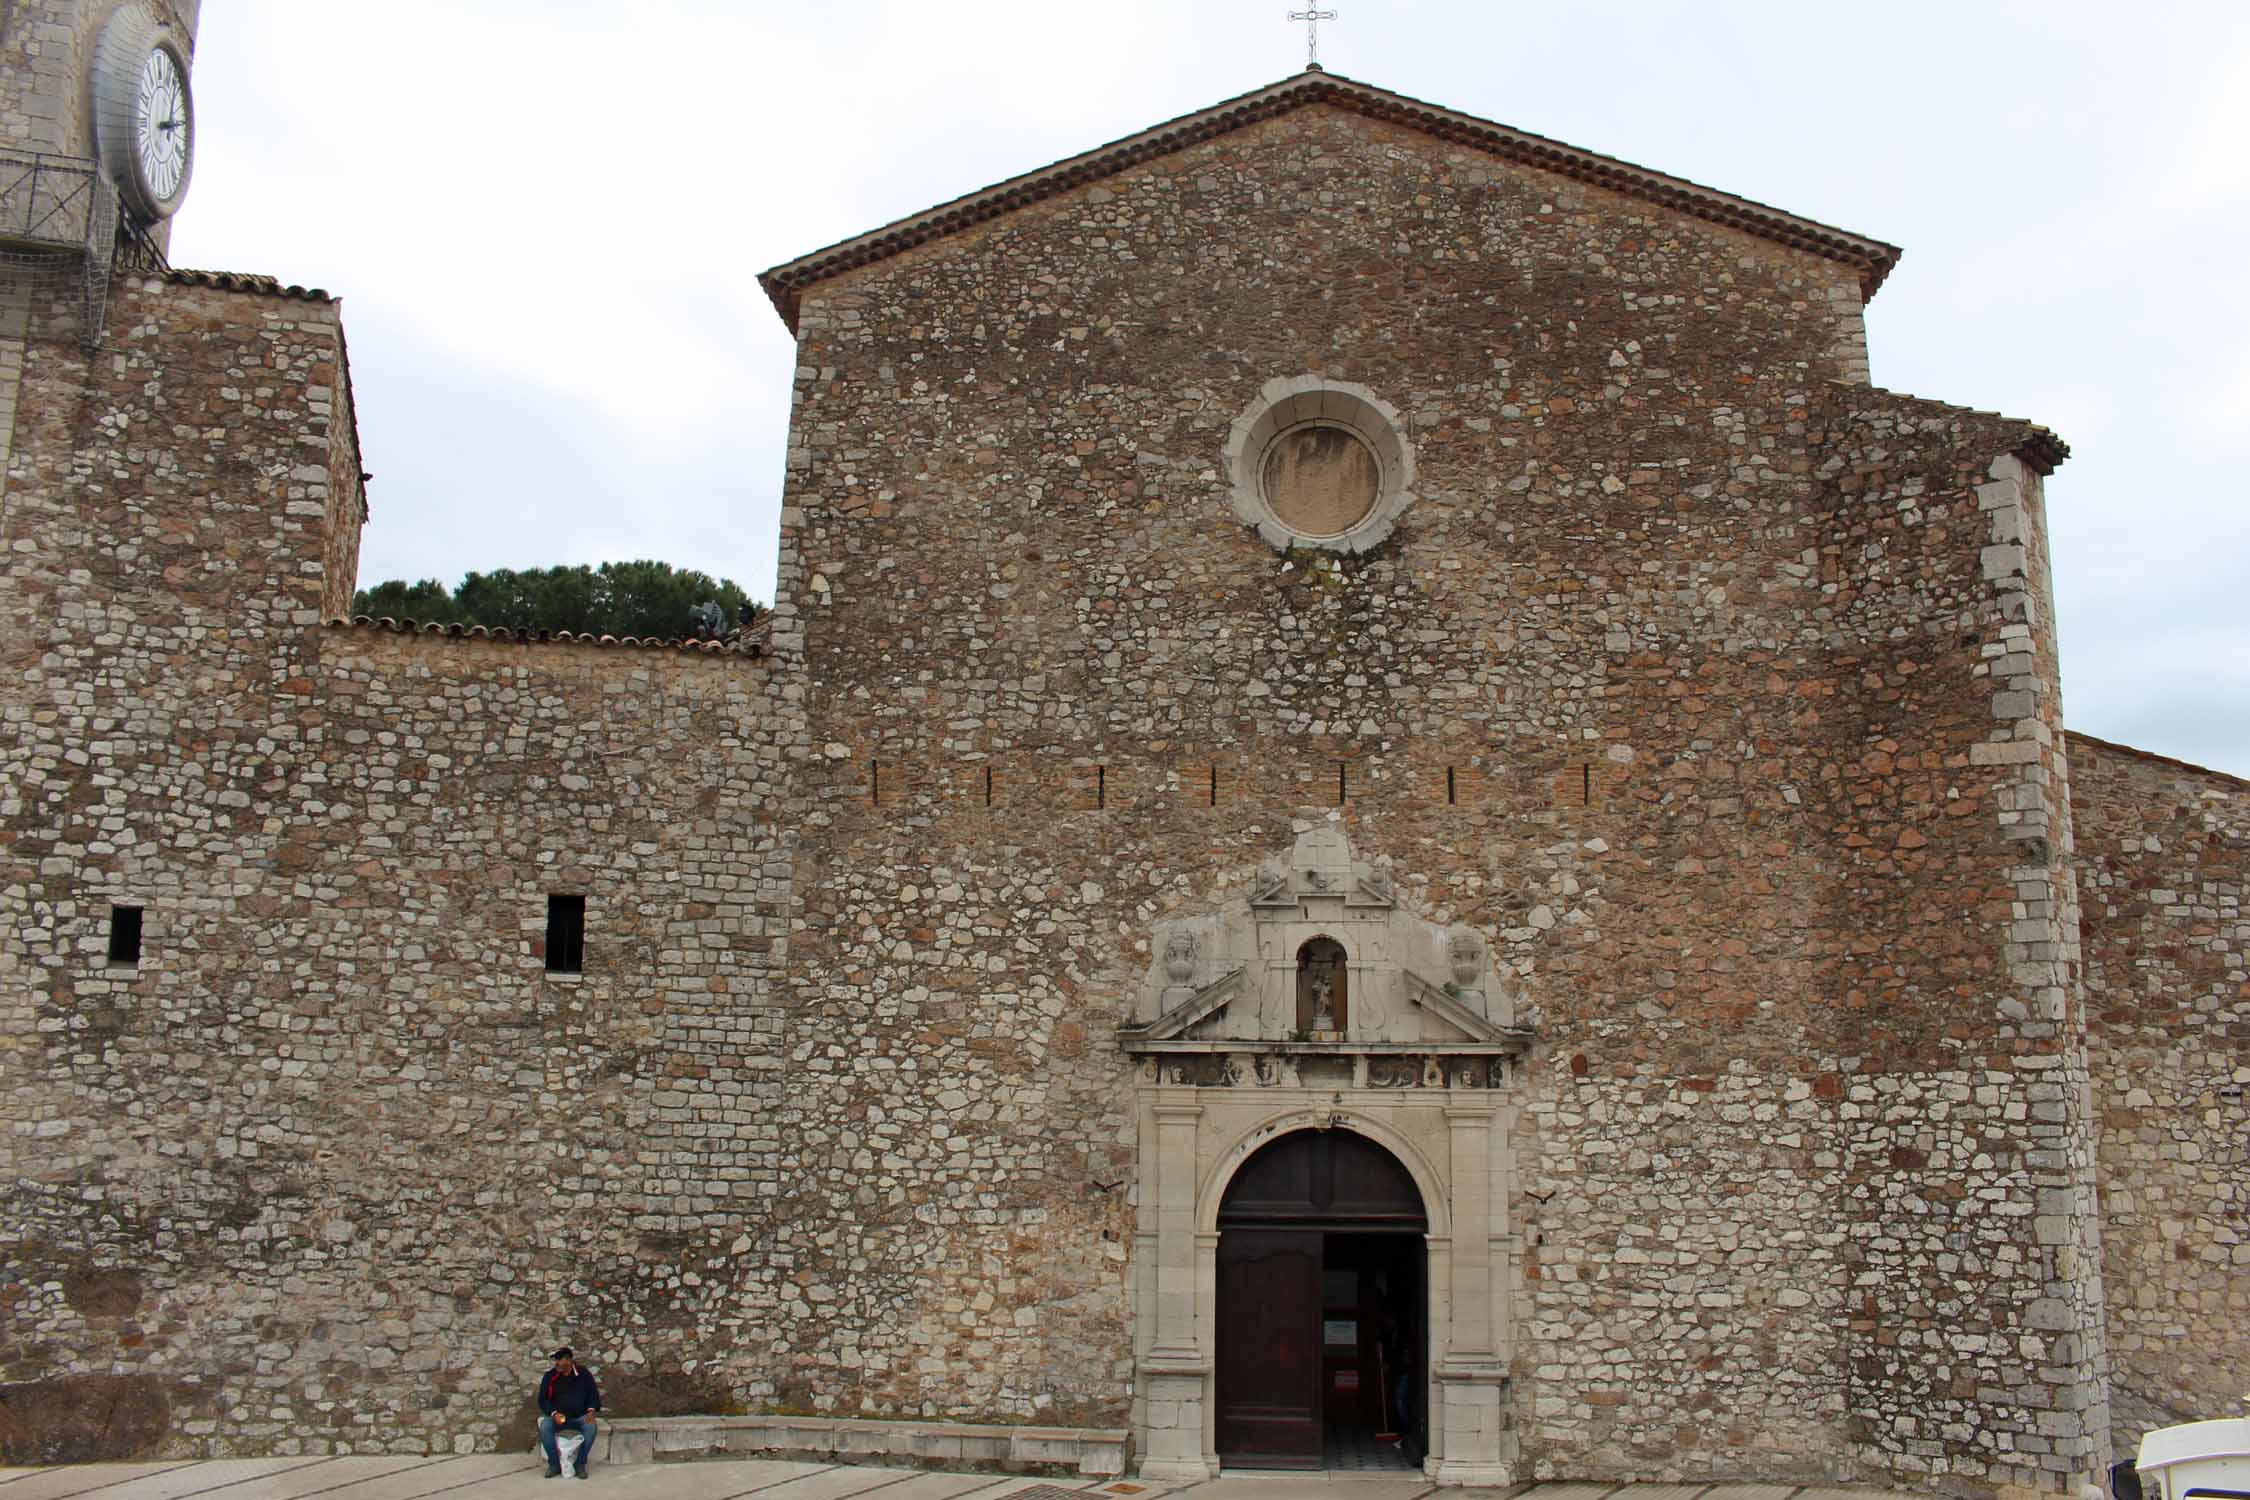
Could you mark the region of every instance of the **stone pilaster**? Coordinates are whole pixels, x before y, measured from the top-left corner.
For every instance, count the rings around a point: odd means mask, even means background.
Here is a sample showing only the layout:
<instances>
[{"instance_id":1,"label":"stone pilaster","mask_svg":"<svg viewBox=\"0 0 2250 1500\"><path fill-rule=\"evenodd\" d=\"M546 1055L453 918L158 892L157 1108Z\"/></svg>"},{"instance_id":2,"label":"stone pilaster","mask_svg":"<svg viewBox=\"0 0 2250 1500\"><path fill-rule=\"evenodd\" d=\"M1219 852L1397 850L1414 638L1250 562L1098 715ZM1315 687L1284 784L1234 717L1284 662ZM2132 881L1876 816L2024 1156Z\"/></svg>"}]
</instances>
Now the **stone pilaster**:
<instances>
[{"instance_id":1,"label":"stone pilaster","mask_svg":"<svg viewBox=\"0 0 2250 1500\"><path fill-rule=\"evenodd\" d=\"M1156 1208L1154 1341L1138 1365L1145 1386L1146 1446L1138 1471L1154 1480L1191 1481L1210 1477L1214 1470L1205 1453L1206 1399L1211 1363L1197 1325L1197 1274L1211 1259L1217 1236L1196 1234L1197 1132L1204 1110L1185 1091L1179 1098L1161 1098L1154 1106L1156 1151L1151 1172Z\"/></svg>"},{"instance_id":2,"label":"stone pilaster","mask_svg":"<svg viewBox=\"0 0 2250 1500\"><path fill-rule=\"evenodd\" d=\"M1444 1296L1433 1286L1433 1324L1442 1312L1445 1335L1442 1350L1434 1349L1430 1475L1442 1484L1499 1485L1514 1482L1514 1470L1505 1460L1506 1426L1503 1401L1508 1376L1501 1341L1506 1312L1499 1299L1507 1277L1501 1219L1506 1209L1495 1193L1504 1189L1504 1143L1494 1140L1500 1118L1490 1102L1450 1104L1445 1110L1449 1139L1454 1232L1442 1251L1432 1243L1432 1271L1442 1262L1447 1271Z\"/></svg>"}]
</instances>

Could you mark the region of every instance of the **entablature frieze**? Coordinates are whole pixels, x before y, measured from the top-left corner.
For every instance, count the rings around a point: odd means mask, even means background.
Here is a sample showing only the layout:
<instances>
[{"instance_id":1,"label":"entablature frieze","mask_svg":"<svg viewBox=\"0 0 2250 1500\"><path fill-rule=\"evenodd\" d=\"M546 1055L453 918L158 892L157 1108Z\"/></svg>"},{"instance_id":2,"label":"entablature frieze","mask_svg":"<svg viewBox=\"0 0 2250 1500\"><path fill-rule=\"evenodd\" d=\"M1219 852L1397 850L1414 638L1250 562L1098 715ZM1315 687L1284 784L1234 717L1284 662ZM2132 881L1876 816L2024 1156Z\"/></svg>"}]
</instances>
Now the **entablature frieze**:
<instances>
[{"instance_id":1,"label":"entablature frieze","mask_svg":"<svg viewBox=\"0 0 2250 1500\"><path fill-rule=\"evenodd\" d=\"M1140 1054L1140 1085L1145 1089L1232 1089L1246 1094L1291 1091L1308 1094L1331 1094L1335 1091L1466 1090L1498 1089L1512 1082L1512 1071L1530 1043L1527 1038L1503 1043L1356 1045L1327 1043L1147 1044L1150 1050ZM1179 1106L1159 1104L1159 1113Z\"/></svg>"},{"instance_id":2,"label":"entablature frieze","mask_svg":"<svg viewBox=\"0 0 2250 1500\"><path fill-rule=\"evenodd\" d=\"M1515 1057L1528 1053L1538 1034L1530 1027L1519 1027L1492 1041L1342 1042L1281 1040L1265 1041L1192 1038L1146 1039L1120 1034L1119 1049L1132 1056L1164 1056L1283 1055L1295 1057Z\"/></svg>"}]
</instances>

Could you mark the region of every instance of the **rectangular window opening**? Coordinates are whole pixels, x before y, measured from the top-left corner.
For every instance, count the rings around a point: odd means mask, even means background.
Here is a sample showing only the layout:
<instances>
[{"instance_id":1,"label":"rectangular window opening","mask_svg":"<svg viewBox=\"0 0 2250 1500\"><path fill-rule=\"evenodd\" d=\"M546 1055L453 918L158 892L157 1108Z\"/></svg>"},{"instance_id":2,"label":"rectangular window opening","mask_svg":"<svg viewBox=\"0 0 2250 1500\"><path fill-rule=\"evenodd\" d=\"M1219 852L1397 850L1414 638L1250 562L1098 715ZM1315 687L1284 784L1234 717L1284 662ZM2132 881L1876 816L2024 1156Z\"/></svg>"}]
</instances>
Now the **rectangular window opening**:
<instances>
[{"instance_id":1,"label":"rectangular window opening","mask_svg":"<svg viewBox=\"0 0 2250 1500\"><path fill-rule=\"evenodd\" d=\"M984 805L988 808L993 805L994 795L994 774L991 768L987 767L984 771Z\"/></svg>"},{"instance_id":2,"label":"rectangular window opening","mask_svg":"<svg viewBox=\"0 0 2250 1500\"><path fill-rule=\"evenodd\" d=\"M1455 804L1457 800L1456 789L1456 768L1450 766L1446 767L1446 783L1447 801L1449 805Z\"/></svg>"},{"instance_id":3,"label":"rectangular window opening","mask_svg":"<svg viewBox=\"0 0 2250 1500\"><path fill-rule=\"evenodd\" d=\"M549 895L544 964L548 972L574 974L583 972L586 897L580 895Z\"/></svg>"},{"instance_id":4,"label":"rectangular window opening","mask_svg":"<svg viewBox=\"0 0 2250 1500\"><path fill-rule=\"evenodd\" d=\"M869 771L869 790L871 806L879 806L879 783L880 769L879 762L871 760Z\"/></svg>"},{"instance_id":5,"label":"rectangular window opening","mask_svg":"<svg viewBox=\"0 0 2250 1500\"><path fill-rule=\"evenodd\" d=\"M1217 801L1217 796L1219 777L1217 767L1214 763L1210 770L1209 785L1209 805L1215 808Z\"/></svg>"},{"instance_id":6,"label":"rectangular window opening","mask_svg":"<svg viewBox=\"0 0 2250 1500\"><path fill-rule=\"evenodd\" d=\"M1097 766L1097 809L1106 808L1106 766Z\"/></svg>"},{"instance_id":7,"label":"rectangular window opening","mask_svg":"<svg viewBox=\"0 0 2250 1500\"><path fill-rule=\"evenodd\" d=\"M1347 763L1339 761L1337 765L1337 805L1341 806L1345 805L1347 798Z\"/></svg>"},{"instance_id":8,"label":"rectangular window opening","mask_svg":"<svg viewBox=\"0 0 2250 1500\"><path fill-rule=\"evenodd\" d=\"M1591 803L1591 769L1590 764L1582 764L1582 803L1588 807Z\"/></svg>"},{"instance_id":9,"label":"rectangular window opening","mask_svg":"<svg viewBox=\"0 0 2250 1500\"><path fill-rule=\"evenodd\" d=\"M143 908L139 906L113 904L111 908L107 956L109 964L136 967L140 964L142 952Z\"/></svg>"}]
</instances>

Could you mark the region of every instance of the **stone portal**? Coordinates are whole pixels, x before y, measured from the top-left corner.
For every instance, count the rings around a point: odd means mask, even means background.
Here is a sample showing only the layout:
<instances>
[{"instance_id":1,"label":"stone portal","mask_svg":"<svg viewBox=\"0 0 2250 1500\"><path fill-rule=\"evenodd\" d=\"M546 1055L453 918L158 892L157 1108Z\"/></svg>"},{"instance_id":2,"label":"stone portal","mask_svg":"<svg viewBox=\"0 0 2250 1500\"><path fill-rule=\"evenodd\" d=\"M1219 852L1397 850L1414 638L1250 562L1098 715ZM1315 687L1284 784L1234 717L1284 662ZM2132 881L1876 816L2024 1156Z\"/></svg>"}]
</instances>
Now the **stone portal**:
<instances>
[{"instance_id":1,"label":"stone portal","mask_svg":"<svg viewBox=\"0 0 2250 1500\"><path fill-rule=\"evenodd\" d=\"M1316 1384L1349 1373L1354 1394L1367 1392L1376 1346L1326 1349L1325 1330L1302 1326L1306 1299L1321 1303L1331 1227L1312 1212L1333 1213L1338 1151L1351 1162L1347 1181L1380 1179L1370 1162L1389 1162L1397 1175L1382 1225L1345 1227L1419 1238L1424 1255L1392 1265L1375 1246L1335 1248L1389 1290L1409 1279L1420 1302L1408 1344L1417 1437L1426 1431L1426 1473L1445 1484L1512 1483L1513 1440L1501 1422L1521 1247L1510 1221L1514 1069L1534 1038L1529 1014L1487 970L1488 943L1471 929L1448 929L1400 908L1390 866L1356 859L1336 820L1302 821L1291 851L1261 868L1246 894L1206 914L1158 923L1150 971L1119 1045L1138 1061L1140 1198L1135 1250L1135 1446L1146 1476L1188 1480L1215 1475L1224 1454L1317 1464L1320 1421L1334 1390ZM1311 1171L1327 1162L1326 1199L1307 1195L1291 1219L1258 1210L1268 1172ZM1263 1339L1264 1374L1256 1391L1243 1384L1237 1354Z\"/></svg>"}]
</instances>

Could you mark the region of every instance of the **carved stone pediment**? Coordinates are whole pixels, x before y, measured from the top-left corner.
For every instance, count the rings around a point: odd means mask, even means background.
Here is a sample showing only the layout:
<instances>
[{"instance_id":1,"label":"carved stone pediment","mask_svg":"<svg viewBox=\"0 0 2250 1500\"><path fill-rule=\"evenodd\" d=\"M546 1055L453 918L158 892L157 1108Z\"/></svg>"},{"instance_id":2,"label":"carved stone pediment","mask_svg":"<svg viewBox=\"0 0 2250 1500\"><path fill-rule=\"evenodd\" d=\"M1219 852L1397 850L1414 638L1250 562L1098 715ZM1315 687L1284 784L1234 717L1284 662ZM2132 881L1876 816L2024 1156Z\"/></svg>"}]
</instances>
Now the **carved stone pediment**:
<instances>
[{"instance_id":1,"label":"carved stone pediment","mask_svg":"<svg viewBox=\"0 0 2250 1500\"><path fill-rule=\"evenodd\" d=\"M1498 1081L1500 1069L1467 1066L1472 1059L1501 1059L1526 1050L1534 1032L1519 1021L1514 994L1489 971L1489 943L1468 928L1445 928L1402 908L1389 864L1355 859L1343 829L1334 821L1306 821L1287 854L1264 862L1247 892L1216 911L1158 923L1151 964L1120 1042L1126 1052L1157 1060L1165 1081L1221 1086L1294 1081L1308 1068L1325 1074L1340 1065L1361 1086L1484 1085Z\"/></svg>"}]
</instances>

